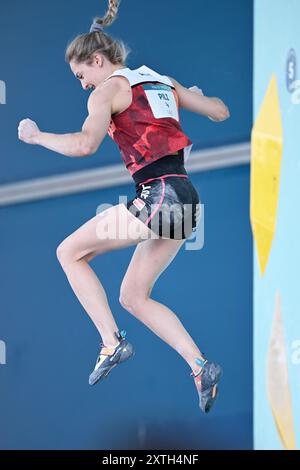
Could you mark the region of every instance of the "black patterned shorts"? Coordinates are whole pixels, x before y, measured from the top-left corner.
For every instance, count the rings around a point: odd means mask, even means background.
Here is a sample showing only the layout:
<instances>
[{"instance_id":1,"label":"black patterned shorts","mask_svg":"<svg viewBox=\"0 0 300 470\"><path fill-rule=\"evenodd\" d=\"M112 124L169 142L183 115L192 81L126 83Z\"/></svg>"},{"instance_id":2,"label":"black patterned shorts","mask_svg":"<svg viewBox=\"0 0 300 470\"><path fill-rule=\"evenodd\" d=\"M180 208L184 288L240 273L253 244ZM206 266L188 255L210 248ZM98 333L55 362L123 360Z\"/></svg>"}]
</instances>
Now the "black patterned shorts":
<instances>
[{"instance_id":1,"label":"black patterned shorts","mask_svg":"<svg viewBox=\"0 0 300 470\"><path fill-rule=\"evenodd\" d=\"M199 196L197 191L190 180L184 166L183 150L176 154L168 155L150 164L133 174L133 178L135 182L136 196L127 203L127 209L136 217L148 226L154 233L160 237L174 239L184 239L189 238L193 231L195 231L200 219L200 209L201 205Z\"/></svg>"}]
</instances>

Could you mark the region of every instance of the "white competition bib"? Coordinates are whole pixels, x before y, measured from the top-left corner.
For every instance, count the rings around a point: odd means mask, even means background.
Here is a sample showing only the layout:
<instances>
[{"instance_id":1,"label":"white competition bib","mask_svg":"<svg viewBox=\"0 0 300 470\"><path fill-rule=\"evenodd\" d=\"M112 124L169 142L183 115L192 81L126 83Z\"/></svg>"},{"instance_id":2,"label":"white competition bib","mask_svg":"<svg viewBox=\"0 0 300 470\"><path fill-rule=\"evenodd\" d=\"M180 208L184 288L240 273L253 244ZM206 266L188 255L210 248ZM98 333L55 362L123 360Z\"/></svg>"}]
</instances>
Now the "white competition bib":
<instances>
[{"instance_id":1,"label":"white competition bib","mask_svg":"<svg viewBox=\"0 0 300 470\"><path fill-rule=\"evenodd\" d=\"M153 114L156 119L163 118L173 118L179 122L179 116L176 101L170 86L162 84L151 84L147 83L147 84L142 85L146 95Z\"/></svg>"}]
</instances>

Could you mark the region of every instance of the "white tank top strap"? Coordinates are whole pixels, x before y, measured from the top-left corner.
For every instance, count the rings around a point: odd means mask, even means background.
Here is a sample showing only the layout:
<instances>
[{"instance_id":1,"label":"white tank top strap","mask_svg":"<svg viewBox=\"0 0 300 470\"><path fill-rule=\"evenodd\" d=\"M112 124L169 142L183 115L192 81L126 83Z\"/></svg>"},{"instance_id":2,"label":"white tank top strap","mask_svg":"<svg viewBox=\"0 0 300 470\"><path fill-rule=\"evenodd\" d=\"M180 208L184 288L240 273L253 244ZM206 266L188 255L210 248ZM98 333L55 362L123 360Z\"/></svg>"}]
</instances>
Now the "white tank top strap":
<instances>
[{"instance_id":1,"label":"white tank top strap","mask_svg":"<svg viewBox=\"0 0 300 470\"><path fill-rule=\"evenodd\" d=\"M172 82L167 76L161 75L156 72L148 67L144 65L136 69L133 70L128 67L126 68L117 70L112 74L103 81L105 81L114 76L123 76L128 79L131 86L133 86L142 83L156 81L175 88Z\"/></svg>"}]
</instances>

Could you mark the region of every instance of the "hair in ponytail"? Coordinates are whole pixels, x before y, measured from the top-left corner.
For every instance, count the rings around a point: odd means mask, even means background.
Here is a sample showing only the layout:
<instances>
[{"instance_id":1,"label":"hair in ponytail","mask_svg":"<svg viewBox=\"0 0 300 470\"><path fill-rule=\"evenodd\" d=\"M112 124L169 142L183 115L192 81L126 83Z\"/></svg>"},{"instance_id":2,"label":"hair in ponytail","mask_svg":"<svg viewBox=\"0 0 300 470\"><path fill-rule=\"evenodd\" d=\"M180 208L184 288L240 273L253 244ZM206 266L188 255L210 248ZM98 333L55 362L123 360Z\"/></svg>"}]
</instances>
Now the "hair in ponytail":
<instances>
[{"instance_id":1,"label":"hair in ponytail","mask_svg":"<svg viewBox=\"0 0 300 470\"><path fill-rule=\"evenodd\" d=\"M91 32L82 34L76 37L67 47L65 54L65 59L69 64L72 60L78 63L87 63L89 66L92 62L94 53L102 53L113 64L126 65L126 59L130 52L130 49L126 47L123 41L115 39L102 30L98 30ZM98 24L103 28L111 25L116 20L119 7L121 0L108 0L108 9L103 18L98 17L94 18L94 23Z\"/></svg>"}]
</instances>

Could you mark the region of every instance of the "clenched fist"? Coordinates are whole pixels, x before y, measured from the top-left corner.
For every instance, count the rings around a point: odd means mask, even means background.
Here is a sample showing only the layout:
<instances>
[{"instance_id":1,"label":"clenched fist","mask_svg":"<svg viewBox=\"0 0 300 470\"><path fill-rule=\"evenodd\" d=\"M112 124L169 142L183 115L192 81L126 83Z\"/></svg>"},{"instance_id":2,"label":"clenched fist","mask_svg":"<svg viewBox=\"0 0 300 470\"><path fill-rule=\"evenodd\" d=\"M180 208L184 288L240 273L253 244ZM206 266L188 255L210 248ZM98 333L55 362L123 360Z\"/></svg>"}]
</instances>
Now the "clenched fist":
<instances>
[{"instance_id":1,"label":"clenched fist","mask_svg":"<svg viewBox=\"0 0 300 470\"><path fill-rule=\"evenodd\" d=\"M36 123L33 121L29 119L24 119L19 123L18 130L18 135L19 139L29 144L37 144L36 139L40 131Z\"/></svg>"}]
</instances>

